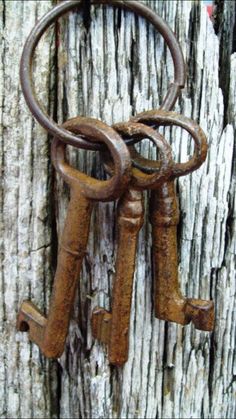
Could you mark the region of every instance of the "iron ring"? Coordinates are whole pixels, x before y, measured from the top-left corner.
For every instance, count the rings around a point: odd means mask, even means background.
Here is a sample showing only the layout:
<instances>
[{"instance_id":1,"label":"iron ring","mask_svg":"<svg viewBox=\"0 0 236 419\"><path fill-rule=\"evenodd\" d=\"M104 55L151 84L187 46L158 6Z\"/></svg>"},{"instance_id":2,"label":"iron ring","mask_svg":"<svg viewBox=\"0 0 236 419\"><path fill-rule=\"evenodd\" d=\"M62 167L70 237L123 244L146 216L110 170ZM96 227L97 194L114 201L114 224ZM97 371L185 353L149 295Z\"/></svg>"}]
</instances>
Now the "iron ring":
<instances>
[{"instance_id":1,"label":"iron ring","mask_svg":"<svg viewBox=\"0 0 236 419\"><path fill-rule=\"evenodd\" d=\"M174 163L172 167L172 178L183 176L188 174L199 168L206 159L208 146L207 145L206 135L198 124L189 118L173 112L162 110L151 110L142 113L131 119L131 121L145 124L149 126L159 127L162 126L178 126L185 130L192 136L195 145L193 158L192 156L189 161L183 163ZM133 157L132 161L134 166L147 173L159 172L159 165L158 161L151 161L142 157L133 147L130 146Z\"/></svg>"},{"instance_id":2,"label":"iron ring","mask_svg":"<svg viewBox=\"0 0 236 419\"><path fill-rule=\"evenodd\" d=\"M91 177L81 172L68 164L65 153L66 149L66 144L58 138L54 137L51 148L53 165L57 171L71 187L75 186L79 186L83 195L87 198L96 201L108 201L113 200L120 196L129 183L131 175L131 163L129 151L126 145L120 136L113 128L98 120L93 118L75 117L67 121L62 125L75 134L82 135L90 141L96 140L101 143L105 143L113 160L114 170L111 178L107 180L99 180Z\"/></svg>"},{"instance_id":3,"label":"iron ring","mask_svg":"<svg viewBox=\"0 0 236 419\"><path fill-rule=\"evenodd\" d=\"M48 117L41 107L35 96L32 80L32 63L34 52L39 41L46 29L56 20L64 14L83 5L81 0L72 1L68 0L59 4L41 18L31 32L26 41L23 51L20 68L20 76L23 93L27 104L32 113L37 120L49 133L58 138L65 143L73 145L84 149L95 150L100 150L104 148L100 143L88 143L82 136L78 137L64 128L60 127L57 123ZM181 49L176 39L174 34L167 24L154 12L149 8L138 1L114 0L91 0L91 4L95 5L98 4L109 5L122 8L133 12L143 17L147 20L160 32L167 44L170 50L174 64L174 82L170 84L168 91L160 108L167 109L172 108L178 97L180 90L184 85L185 79L185 65ZM128 139L127 144L132 144L132 140Z\"/></svg>"}]
</instances>

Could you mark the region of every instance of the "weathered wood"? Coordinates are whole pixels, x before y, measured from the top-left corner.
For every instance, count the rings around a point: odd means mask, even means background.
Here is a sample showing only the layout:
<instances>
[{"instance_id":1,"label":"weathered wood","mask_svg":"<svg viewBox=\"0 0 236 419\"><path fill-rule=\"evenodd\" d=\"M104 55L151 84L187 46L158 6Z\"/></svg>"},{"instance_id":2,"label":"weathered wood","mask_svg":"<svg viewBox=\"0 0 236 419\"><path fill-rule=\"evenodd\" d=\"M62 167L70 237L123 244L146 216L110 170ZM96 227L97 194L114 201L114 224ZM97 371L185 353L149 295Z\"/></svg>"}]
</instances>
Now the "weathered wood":
<instances>
[{"instance_id":1,"label":"weathered wood","mask_svg":"<svg viewBox=\"0 0 236 419\"><path fill-rule=\"evenodd\" d=\"M200 418L231 418L236 416L235 315L235 255L236 251L235 204L235 190L236 186L234 145L236 120L236 55L232 47L235 18L235 3L224 1L223 13L218 9L219 24L217 36L203 4L190 1L145 1L170 24L180 42L187 65L188 81L175 110L196 119L208 135L209 150L207 162L195 174L180 179L178 185L182 220L179 231L179 271L183 293L192 298L214 298L216 306L216 326L213 334L196 331L191 325L184 327L155 320L153 309L151 257L151 230L147 217L139 239L136 271L133 292L129 360L123 369L109 368L106 347L91 338L91 310L98 305L110 310L115 261L115 203L97 205L93 216L88 250L85 259L65 352L59 361L60 374L55 363L45 362L35 345L29 344L27 335L15 332L16 315L21 300L29 297L43 309L48 304L54 251L56 245L52 202L53 190L58 217L58 237L61 233L67 205L68 192L58 178L55 191L51 172L49 142L45 133L31 117L21 93L18 74L20 56L25 39L36 18L42 16L52 5L51 1L1 2L1 29L2 33L0 70L1 120L1 157L3 178L1 200L1 245L2 273L0 299L2 324L0 382L0 417L133 418ZM91 9L91 25L86 31L80 14L73 13L59 22L60 43L55 60L53 32L49 33L38 49L35 76L40 99L45 106L57 112L60 122L77 115L98 117L109 124L128 119L132 114L158 106L173 75L171 58L158 34L141 19L135 18L132 14L98 6ZM97 153L70 150L71 162L86 172L104 176ZM186 161L193 148L186 135L174 128L170 136L176 160ZM143 155L154 156L156 150L145 140L141 146ZM57 87L54 82L55 63L58 67ZM221 70L228 71L227 82L220 76ZM224 52L225 61L219 48L220 42Z\"/></svg>"},{"instance_id":2,"label":"weathered wood","mask_svg":"<svg viewBox=\"0 0 236 419\"><path fill-rule=\"evenodd\" d=\"M0 351L1 355L0 380L0 416L12 418L50 417L57 404L54 407L55 391L55 364L50 364L41 356L37 347L29 345L27 334L16 333L16 318L19 306L23 299L30 298L44 309L49 297L51 284L51 245L52 241L51 222L51 179L49 142L45 131L34 121L25 103L19 83L19 62L25 40L36 19L51 8L51 1L38 2L32 1L1 1L1 74L0 78L1 106L1 159L2 169L1 212L1 288L0 292L1 322L1 330ZM52 34L48 34L41 44L37 56L34 74L40 99L45 107L49 106L49 93L50 71L54 53Z\"/></svg>"}]
</instances>

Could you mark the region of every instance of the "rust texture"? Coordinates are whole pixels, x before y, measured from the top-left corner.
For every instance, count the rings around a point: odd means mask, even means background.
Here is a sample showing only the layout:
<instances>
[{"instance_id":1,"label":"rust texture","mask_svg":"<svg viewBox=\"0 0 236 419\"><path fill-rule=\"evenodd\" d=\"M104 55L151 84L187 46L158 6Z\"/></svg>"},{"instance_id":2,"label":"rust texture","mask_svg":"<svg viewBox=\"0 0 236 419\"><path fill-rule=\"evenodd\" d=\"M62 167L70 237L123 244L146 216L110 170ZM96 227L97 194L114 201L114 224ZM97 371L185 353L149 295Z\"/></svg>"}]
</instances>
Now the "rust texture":
<instances>
[{"instance_id":1,"label":"rust texture","mask_svg":"<svg viewBox=\"0 0 236 419\"><path fill-rule=\"evenodd\" d=\"M116 258L115 279L113 287L112 306L112 312L110 313L101 308L97 308L93 311L92 322L92 329L94 337L109 345L109 363L116 365L122 365L127 361L128 357L129 330L133 280L138 234L141 227L142 227L144 210L143 205L143 197L141 192L130 188L119 201L117 214L118 234L118 249Z\"/></svg>"},{"instance_id":2,"label":"rust texture","mask_svg":"<svg viewBox=\"0 0 236 419\"><path fill-rule=\"evenodd\" d=\"M174 181L168 181L151 194L150 219L152 225L154 282L155 296L154 295L155 313L156 317L163 320L175 322L184 325L192 321L197 329L208 331L212 331L214 324L214 305L212 301L196 300L183 297L180 289L178 277L177 233L177 227L179 220L179 212L174 183Z\"/></svg>"},{"instance_id":3,"label":"rust texture","mask_svg":"<svg viewBox=\"0 0 236 419\"><path fill-rule=\"evenodd\" d=\"M102 181L94 179L76 170L67 163L65 157L65 145L58 139L53 139L52 150L52 157L55 168L63 177L70 187L71 191L70 201L59 251L58 262L54 282L48 318L30 301L24 301L19 312L17 328L22 331L29 331L29 338L38 345L46 357L53 358L59 357L63 352L69 324L70 316L73 305L76 287L87 243L92 209L95 200L103 201L112 200L120 196L127 185L130 177L130 161L128 149L118 134L111 128L99 121L77 117L65 123L66 127L74 132L81 134L89 139L105 142L114 158L114 173L110 180Z\"/></svg>"}]
</instances>

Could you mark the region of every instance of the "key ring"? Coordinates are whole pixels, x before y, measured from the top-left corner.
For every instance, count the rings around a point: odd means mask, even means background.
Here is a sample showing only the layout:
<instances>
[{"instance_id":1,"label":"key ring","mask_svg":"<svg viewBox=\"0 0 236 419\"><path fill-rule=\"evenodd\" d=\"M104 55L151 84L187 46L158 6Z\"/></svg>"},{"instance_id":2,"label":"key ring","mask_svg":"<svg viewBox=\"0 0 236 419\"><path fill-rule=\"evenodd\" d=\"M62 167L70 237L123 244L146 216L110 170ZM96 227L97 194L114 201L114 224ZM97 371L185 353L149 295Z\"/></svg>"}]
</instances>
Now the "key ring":
<instances>
[{"instance_id":1,"label":"key ring","mask_svg":"<svg viewBox=\"0 0 236 419\"><path fill-rule=\"evenodd\" d=\"M208 149L206 137L203 131L198 124L189 118L177 113L164 110L151 110L142 113L131 119L133 121L157 127L164 126L178 126L184 129L192 136L195 145L193 157L187 162L183 163L175 163L172 167L172 177L174 178L186 175L194 171L200 167L205 160L207 155L207 149ZM147 173L159 172L160 168L160 165L158 161L151 161L143 157L137 152L133 146L130 147L131 151L133 165L139 169Z\"/></svg>"},{"instance_id":2,"label":"key ring","mask_svg":"<svg viewBox=\"0 0 236 419\"><path fill-rule=\"evenodd\" d=\"M53 138L52 149L52 159L54 166L58 172L71 187L79 185L82 194L87 198L96 201L107 201L115 199L119 197L129 182L131 171L131 166L130 155L127 147L117 132L112 128L101 121L93 118L75 117L67 121L62 125L66 128L69 127L70 131L77 134L82 135L90 141L94 140L105 143L114 161L114 172L112 176L109 180L99 180L89 176L72 167L67 163L65 153L67 145L57 138Z\"/></svg>"},{"instance_id":3,"label":"key ring","mask_svg":"<svg viewBox=\"0 0 236 419\"><path fill-rule=\"evenodd\" d=\"M32 64L34 52L39 41L47 28L61 16L75 8L80 8L82 5L82 0L70 1L64 1L56 6L40 19L27 38L22 55L20 69L20 76L23 93L28 106L34 116L37 120L49 133L58 138L65 143L89 150L102 150L104 146L95 142L91 144L81 135L79 137L61 127L45 113L35 96L32 80ZM151 9L137 1L115 0L91 0L92 5L100 4L105 5L109 5L122 8L126 10L131 11L143 17L152 24L155 28L163 37L169 48L174 64L174 80L169 87L166 95L160 107L162 109L171 109L174 105L178 97L181 88L183 88L185 83L185 66L182 52L178 42L169 26L155 13ZM127 146L133 144L132 139L126 139Z\"/></svg>"}]
</instances>

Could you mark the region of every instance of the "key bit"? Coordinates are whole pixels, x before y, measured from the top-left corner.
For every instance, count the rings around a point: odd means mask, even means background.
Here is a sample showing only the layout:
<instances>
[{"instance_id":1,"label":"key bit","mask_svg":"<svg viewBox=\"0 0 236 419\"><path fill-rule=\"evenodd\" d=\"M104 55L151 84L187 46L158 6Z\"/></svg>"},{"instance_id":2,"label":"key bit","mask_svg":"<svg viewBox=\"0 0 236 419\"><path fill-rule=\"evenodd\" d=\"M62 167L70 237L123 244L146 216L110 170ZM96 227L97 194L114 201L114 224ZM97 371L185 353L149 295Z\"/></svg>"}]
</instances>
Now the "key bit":
<instances>
[{"instance_id":1,"label":"key bit","mask_svg":"<svg viewBox=\"0 0 236 419\"><path fill-rule=\"evenodd\" d=\"M108 311L100 307L96 307L93 311L92 320L92 333L94 337L95 338L99 340L103 343L108 345L110 340L111 330L111 320L112 314Z\"/></svg>"}]
</instances>

